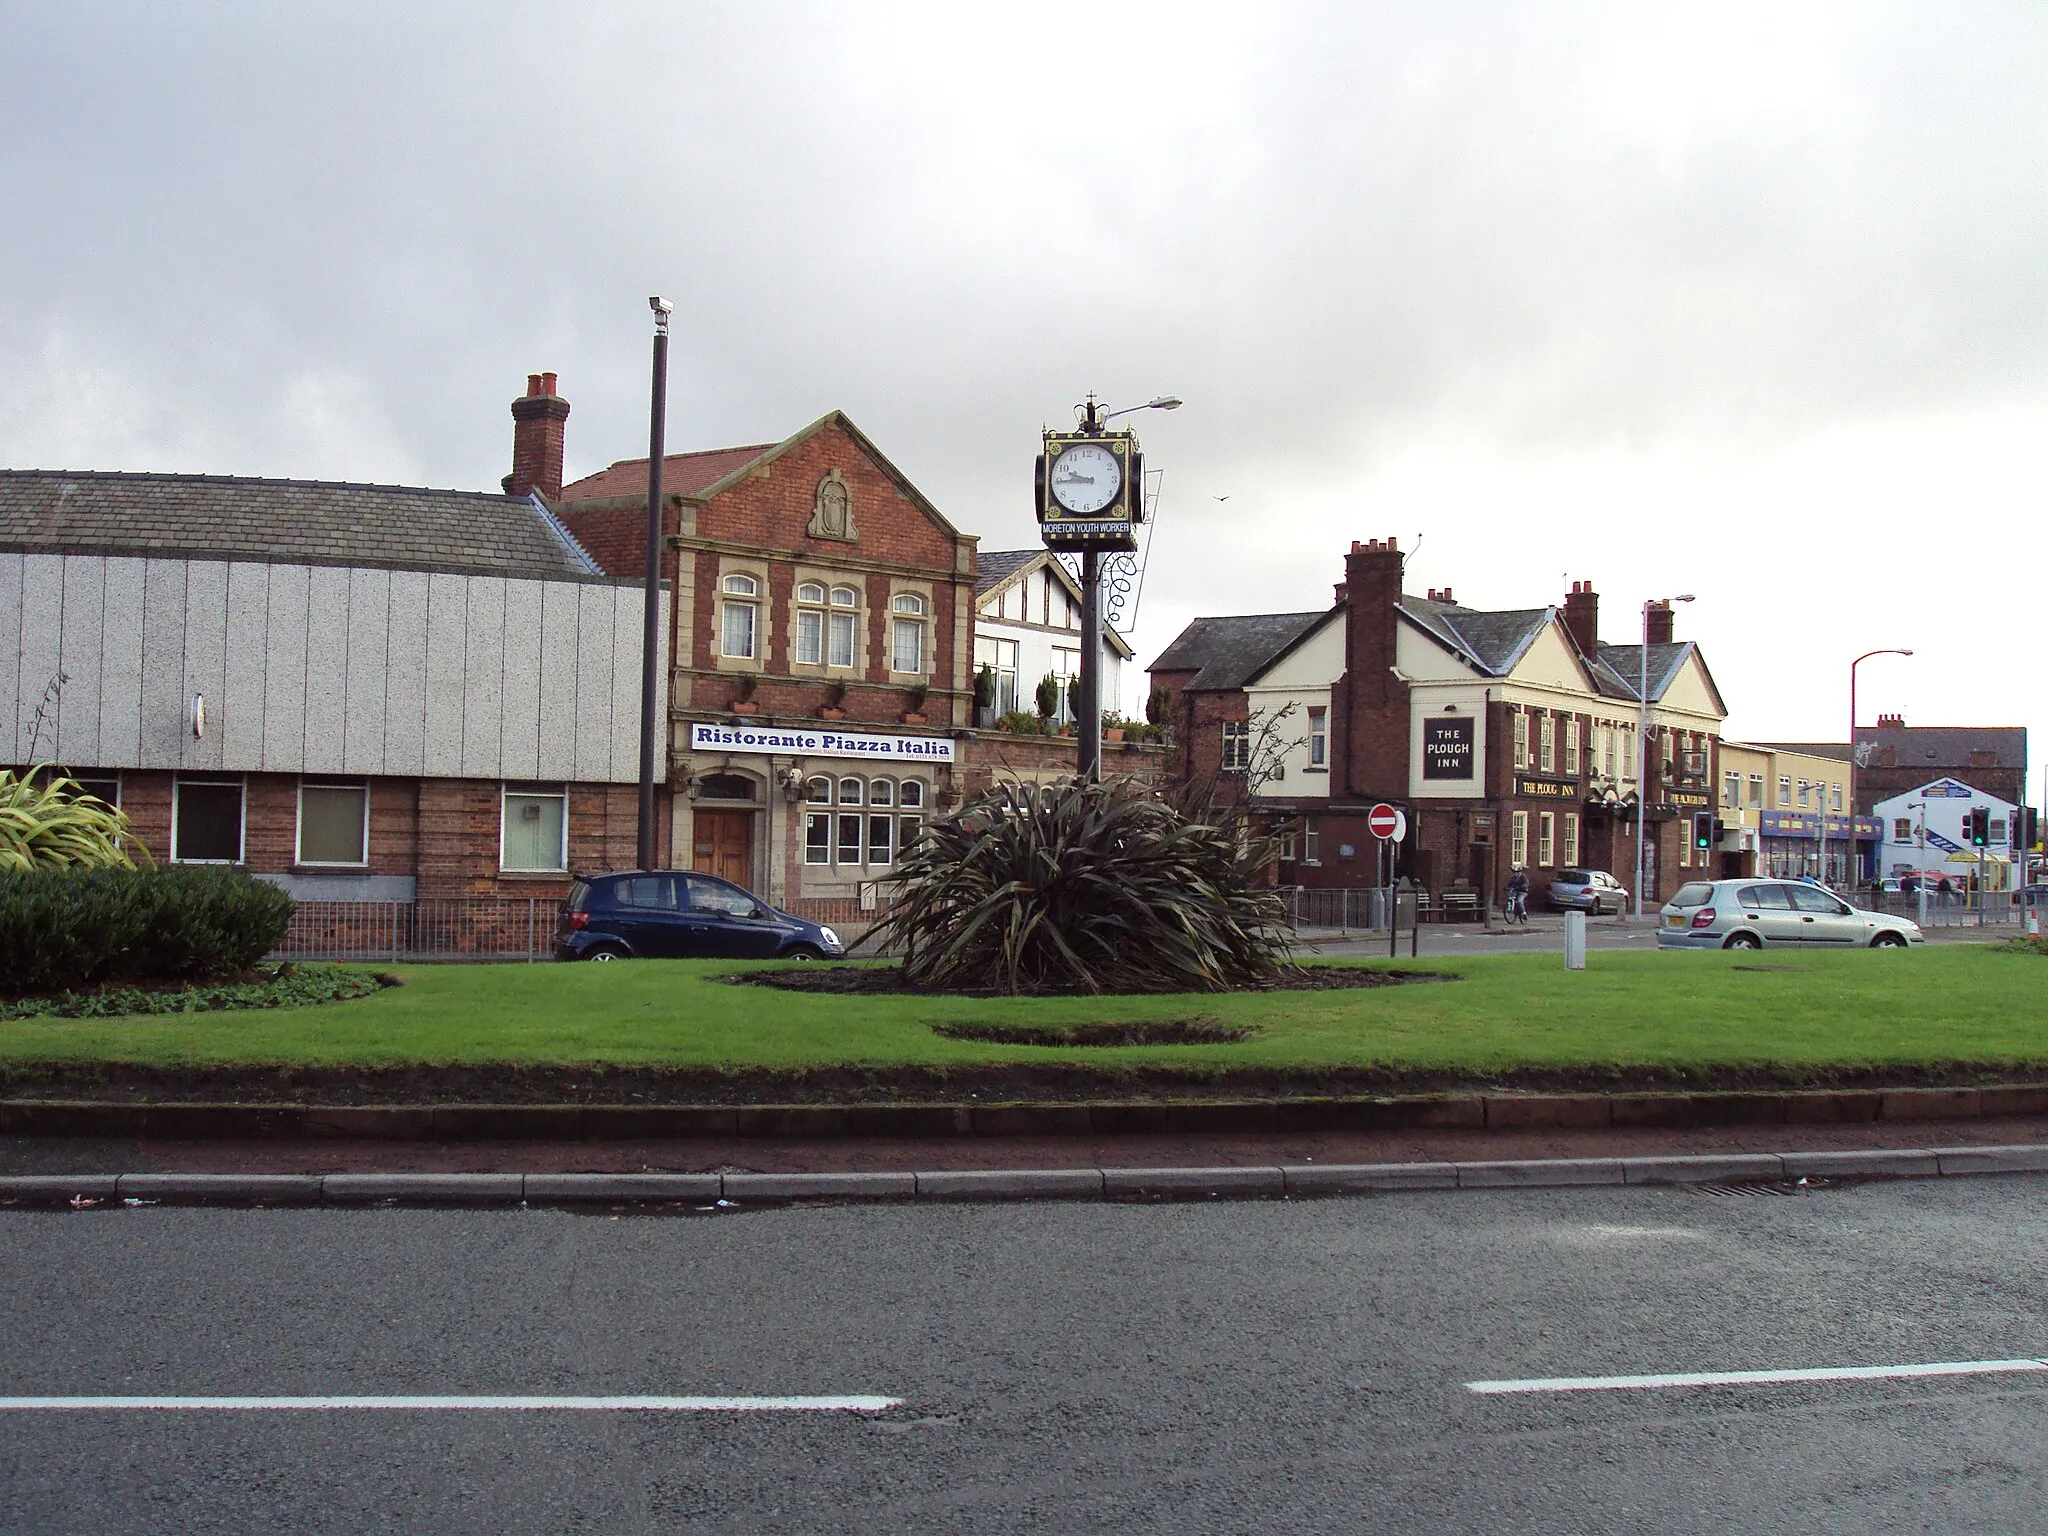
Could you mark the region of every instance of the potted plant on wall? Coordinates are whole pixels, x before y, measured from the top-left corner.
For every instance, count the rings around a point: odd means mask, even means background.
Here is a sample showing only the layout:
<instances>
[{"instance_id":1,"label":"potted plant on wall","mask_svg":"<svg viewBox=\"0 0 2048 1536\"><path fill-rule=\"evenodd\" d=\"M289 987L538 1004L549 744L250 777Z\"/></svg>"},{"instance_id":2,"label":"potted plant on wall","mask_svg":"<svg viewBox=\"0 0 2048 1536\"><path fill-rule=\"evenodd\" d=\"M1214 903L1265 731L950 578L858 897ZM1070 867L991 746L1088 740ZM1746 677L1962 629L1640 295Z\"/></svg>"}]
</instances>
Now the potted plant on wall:
<instances>
[{"instance_id":1,"label":"potted plant on wall","mask_svg":"<svg viewBox=\"0 0 2048 1536\"><path fill-rule=\"evenodd\" d=\"M1043 730L1047 735L1052 733L1051 721L1058 714L1061 700L1061 681L1055 674L1048 673L1041 677L1034 691L1034 705Z\"/></svg>"},{"instance_id":2,"label":"potted plant on wall","mask_svg":"<svg viewBox=\"0 0 2048 1536\"><path fill-rule=\"evenodd\" d=\"M1172 716L1173 695L1166 687L1154 687L1149 694L1146 706L1146 719L1149 726L1152 739L1162 741L1166 739L1168 726Z\"/></svg>"},{"instance_id":3,"label":"potted plant on wall","mask_svg":"<svg viewBox=\"0 0 2048 1536\"><path fill-rule=\"evenodd\" d=\"M991 665L984 663L976 672L973 683L973 692L975 713L974 724L977 729L988 729L994 726L996 718L997 677Z\"/></svg>"},{"instance_id":4,"label":"potted plant on wall","mask_svg":"<svg viewBox=\"0 0 2048 1536\"><path fill-rule=\"evenodd\" d=\"M844 680L836 680L828 686L825 703L820 710L821 717L828 720L840 720L845 718L844 703L847 691L847 685Z\"/></svg>"},{"instance_id":5,"label":"potted plant on wall","mask_svg":"<svg viewBox=\"0 0 2048 1536\"><path fill-rule=\"evenodd\" d=\"M923 712L927 697L927 685L919 684L908 690L908 706L903 716L903 723L911 725L923 725L926 718Z\"/></svg>"},{"instance_id":6,"label":"potted plant on wall","mask_svg":"<svg viewBox=\"0 0 2048 1536\"><path fill-rule=\"evenodd\" d=\"M1109 742L1122 742L1126 736L1126 723L1120 713L1113 711L1105 711L1101 717L1102 739Z\"/></svg>"},{"instance_id":7,"label":"potted plant on wall","mask_svg":"<svg viewBox=\"0 0 2048 1536\"><path fill-rule=\"evenodd\" d=\"M757 676L750 672L741 675L738 693L731 707L734 713L745 715L756 714L759 709L759 703L754 697L757 686Z\"/></svg>"}]
</instances>

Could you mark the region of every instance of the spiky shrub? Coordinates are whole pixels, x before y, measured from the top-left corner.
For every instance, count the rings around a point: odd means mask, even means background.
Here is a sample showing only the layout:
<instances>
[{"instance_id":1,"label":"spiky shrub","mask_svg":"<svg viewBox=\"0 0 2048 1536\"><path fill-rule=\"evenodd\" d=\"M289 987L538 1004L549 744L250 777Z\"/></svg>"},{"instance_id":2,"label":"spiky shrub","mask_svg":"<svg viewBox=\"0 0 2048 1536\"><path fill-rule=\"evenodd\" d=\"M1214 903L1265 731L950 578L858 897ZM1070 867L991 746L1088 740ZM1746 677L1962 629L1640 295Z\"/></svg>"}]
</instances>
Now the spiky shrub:
<instances>
[{"instance_id":1,"label":"spiky shrub","mask_svg":"<svg viewBox=\"0 0 2048 1536\"><path fill-rule=\"evenodd\" d=\"M133 867L126 815L89 796L75 780L39 766L24 773L0 769L0 873L71 867Z\"/></svg>"},{"instance_id":2,"label":"spiky shrub","mask_svg":"<svg viewBox=\"0 0 2048 1536\"><path fill-rule=\"evenodd\" d=\"M896 905L876 934L883 946L901 946L906 978L933 990L1001 990L1013 994L1220 991L1269 979L1285 957L1284 908L1262 881L1274 849L1236 823L1217 825L1189 818L1136 785L1061 781L1048 785L1004 785L922 832L891 876Z\"/></svg>"}]
</instances>

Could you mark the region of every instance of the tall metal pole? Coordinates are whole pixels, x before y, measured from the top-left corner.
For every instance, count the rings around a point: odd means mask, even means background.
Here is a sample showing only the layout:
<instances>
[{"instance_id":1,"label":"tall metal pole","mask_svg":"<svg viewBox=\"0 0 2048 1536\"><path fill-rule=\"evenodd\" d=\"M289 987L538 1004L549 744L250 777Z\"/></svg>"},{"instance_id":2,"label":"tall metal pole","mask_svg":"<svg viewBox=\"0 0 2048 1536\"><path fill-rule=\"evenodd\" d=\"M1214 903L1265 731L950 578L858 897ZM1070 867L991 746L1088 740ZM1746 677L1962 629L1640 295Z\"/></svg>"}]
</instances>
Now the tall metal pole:
<instances>
[{"instance_id":1,"label":"tall metal pole","mask_svg":"<svg viewBox=\"0 0 2048 1536\"><path fill-rule=\"evenodd\" d=\"M1645 827L1648 803L1647 764L1649 717L1647 694L1647 653L1649 641L1649 604L1646 602L1643 613L1639 684L1639 710L1635 880L1636 917L1640 920L1645 914Z\"/></svg>"},{"instance_id":2,"label":"tall metal pole","mask_svg":"<svg viewBox=\"0 0 2048 1536\"><path fill-rule=\"evenodd\" d=\"M650 420L649 485L645 556L637 856L639 869L656 868L655 756L660 723L657 719L657 668L660 662L659 603L668 343L671 305L659 296L649 299L654 316Z\"/></svg>"},{"instance_id":3,"label":"tall metal pole","mask_svg":"<svg viewBox=\"0 0 2048 1536\"><path fill-rule=\"evenodd\" d=\"M1086 548L1081 557L1083 594L1082 613L1083 645L1080 660L1080 697L1077 722L1077 777L1084 782L1100 779L1101 733L1101 575L1101 552Z\"/></svg>"}]
</instances>

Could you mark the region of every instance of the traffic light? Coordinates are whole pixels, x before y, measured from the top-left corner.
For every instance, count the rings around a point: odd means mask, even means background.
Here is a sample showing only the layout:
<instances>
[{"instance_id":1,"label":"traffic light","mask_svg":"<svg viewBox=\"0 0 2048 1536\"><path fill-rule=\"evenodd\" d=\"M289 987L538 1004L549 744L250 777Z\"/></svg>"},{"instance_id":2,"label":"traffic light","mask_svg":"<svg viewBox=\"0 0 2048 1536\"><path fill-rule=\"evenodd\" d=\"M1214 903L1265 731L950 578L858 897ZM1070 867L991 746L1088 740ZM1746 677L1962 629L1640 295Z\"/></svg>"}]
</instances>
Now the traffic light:
<instances>
[{"instance_id":1,"label":"traffic light","mask_svg":"<svg viewBox=\"0 0 2048 1536\"><path fill-rule=\"evenodd\" d=\"M1989 826L1990 814L1988 808L1978 807L1970 811L1967 825L1968 839L1971 847L1986 848L1989 842Z\"/></svg>"},{"instance_id":2,"label":"traffic light","mask_svg":"<svg viewBox=\"0 0 2048 1536\"><path fill-rule=\"evenodd\" d=\"M2023 820L2021 835L2014 840L2020 848L2031 850L2039 844L2040 836L2038 823L2039 813L2036 807L2023 807L2019 809Z\"/></svg>"},{"instance_id":3,"label":"traffic light","mask_svg":"<svg viewBox=\"0 0 2048 1536\"><path fill-rule=\"evenodd\" d=\"M1692 845L1695 849L1708 850L1714 846L1714 825L1715 819L1710 812L1695 812L1692 817Z\"/></svg>"}]
</instances>

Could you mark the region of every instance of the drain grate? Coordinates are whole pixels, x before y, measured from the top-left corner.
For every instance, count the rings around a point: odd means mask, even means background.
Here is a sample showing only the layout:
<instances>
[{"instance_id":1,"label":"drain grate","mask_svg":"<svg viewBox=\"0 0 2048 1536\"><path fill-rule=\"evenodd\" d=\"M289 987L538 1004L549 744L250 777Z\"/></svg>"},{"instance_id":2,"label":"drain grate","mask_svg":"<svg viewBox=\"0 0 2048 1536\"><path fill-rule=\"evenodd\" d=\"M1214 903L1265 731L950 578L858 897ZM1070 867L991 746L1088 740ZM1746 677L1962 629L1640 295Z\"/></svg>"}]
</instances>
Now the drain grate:
<instances>
[{"instance_id":1,"label":"drain grate","mask_svg":"<svg viewBox=\"0 0 2048 1536\"><path fill-rule=\"evenodd\" d=\"M1825 1178L1808 1177L1787 1181L1714 1181L1690 1185L1695 1192L1717 1197L1797 1196L1830 1186L1832 1181Z\"/></svg>"}]
</instances>

